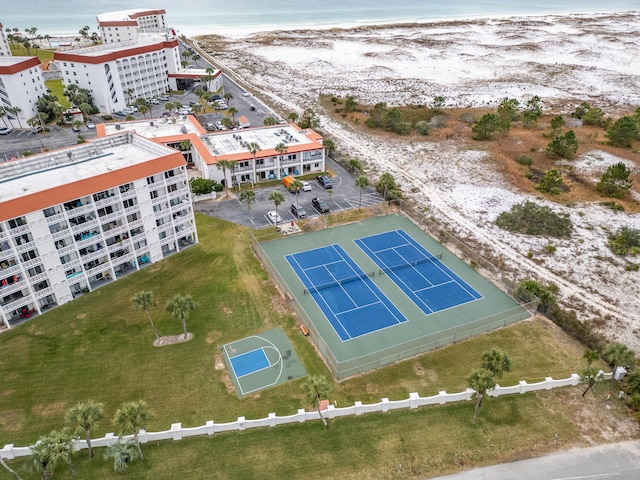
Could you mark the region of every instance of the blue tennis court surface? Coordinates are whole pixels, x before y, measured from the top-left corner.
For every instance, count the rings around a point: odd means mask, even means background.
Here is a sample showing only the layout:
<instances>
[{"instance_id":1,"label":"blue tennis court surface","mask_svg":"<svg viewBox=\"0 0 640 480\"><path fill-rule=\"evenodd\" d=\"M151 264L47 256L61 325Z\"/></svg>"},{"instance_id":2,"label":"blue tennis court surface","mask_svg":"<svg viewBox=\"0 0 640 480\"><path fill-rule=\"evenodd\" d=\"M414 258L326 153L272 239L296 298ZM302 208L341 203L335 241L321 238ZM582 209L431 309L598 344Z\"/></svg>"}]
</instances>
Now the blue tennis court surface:
<instances>
[{"instance_id":1,"label":"blue tennis court surface","mask_svg":"<svg viewBox=\"0 0 640 480\"><path fill-rule=\"evenodd\" d=\"M447 267L436 257L419 244L410 236L400 229L353 240L393 281L426 314L430 314L483 298L480 294Z\"/></svg>"},{"instance_id":2,"label":"blue tennis court surface","mask_svg":"<svg viewBox=\"0 0 640 480\"><path fill-rule=\"evenodd\" d=\"M264 350L261 348L246 353L235 356L229 358L236 376L239 378L244 376L264 369L269 367L270 363L265 354Z\"/></svg>"},{"instance_id":3,"label":"blue tennis court surface","mask_svg":"<svg viewBox=\"0 0 640 480\"><path fill-rule=\"evenodd\" d=\"M305 287L305 294L311 295L343 342L345 341L407 321L405 317L371 280L369 275L363 272L360 268L338 244L328 246L287 255L285 257Z\"/></svg>"}]
</instances>

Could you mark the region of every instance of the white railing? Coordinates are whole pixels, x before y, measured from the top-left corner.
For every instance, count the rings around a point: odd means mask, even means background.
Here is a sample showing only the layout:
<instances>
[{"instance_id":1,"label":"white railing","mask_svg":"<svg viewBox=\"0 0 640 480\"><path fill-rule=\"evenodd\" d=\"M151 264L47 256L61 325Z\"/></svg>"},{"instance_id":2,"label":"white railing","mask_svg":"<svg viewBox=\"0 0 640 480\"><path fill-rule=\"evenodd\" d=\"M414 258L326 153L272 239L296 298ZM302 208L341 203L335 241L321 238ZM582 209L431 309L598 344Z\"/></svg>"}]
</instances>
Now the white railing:
<instances>
[{"instance_id":1,"label":"white railing","mask_svg":"<svg viewBox=\"0 0 640 480\"><path fill-rule=\"evenodd\" d=\"M278 425L318 420L320 416L316 410L308 412L301 408L295 414L284 416L278 416L274 413L269 413L267 418L248 420L244 417L238 417L237 421L224 423L216 423L212 420L207 421L203 426L183 428L181 423L174 423L169 430L157 432L147 432L142 430L138 433L141 444L163 440L178 440L192 436L211 435L218 433L233 431L243 431L250 428L273 427ZM358 416L366 413L383 412L398 409L414 409L422 406L443 404L471 400L474 393L473 389L468 388L461 392L449 394L445 391L439 391L437 395L422 397L417 393L410 393L409 399L393 401L383 397L380 402L372 404L366 404L356 401L354 405L340 408L330 404L323 412L323 416L328 419L346 416ZM547 376L544 381L530 384L523 380L516 385L508 387L502 387L498 385L492 390L488 392L488 396L497 397L502 395L521 394L536 391L578 385L580 381L580 376L574 373L567 379L556 380ZM11 460L19 457L30 456L32 452L31 447L16 447L12 444L7 444L0 451L0 457ZM105 447L119 441L119 437L112 433L107 433L104 437L91 440L92 447ZM86 449L87 445L85 440L76 440L76 449ZM611 379L612 373L603 373L603 379ZM132 439L132 435L121 437L125 440Z\"/></svg>"}]
</instances>

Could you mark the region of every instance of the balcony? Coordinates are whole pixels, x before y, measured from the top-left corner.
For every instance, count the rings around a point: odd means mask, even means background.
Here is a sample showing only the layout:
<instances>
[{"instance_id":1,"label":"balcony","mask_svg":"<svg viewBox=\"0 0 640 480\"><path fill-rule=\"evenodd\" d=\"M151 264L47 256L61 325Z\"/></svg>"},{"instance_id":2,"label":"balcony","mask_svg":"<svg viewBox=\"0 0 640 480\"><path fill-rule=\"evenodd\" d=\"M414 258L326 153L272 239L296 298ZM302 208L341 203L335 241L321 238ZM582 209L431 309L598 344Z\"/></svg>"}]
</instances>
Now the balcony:
<instances>
[{"instance_id":1,"label":"balcony","mask_svg":"<svg viewBox=\"0 0 640 480\"><path fill-rule=\"evenodd\" d=\"M45 288L40 290L36 292L35 293L35 297L38 299L40 299L52 294L53 292L53 288L51 287L47 287Z\"/></svg>"},{"instance_id":2,"label":"balcony","mask_svg":"<svg viewBox=\"0 0 640 480\"><path fill-rule=\"evenodd\" d=\"M29 229L28 225L21 225L8 231L9 236L12 237L22 234L29 231Z\"/></svg>"},{"instance_id":3,"label":"balcony","mask_svg":"<svg viewBox=\"0 0 640 480\"><path fill-rule=\"evenodd\" d=\"M19 309L25 305L29 304L32 300L32 299L31 295L27 295L25 296L20 298L4 305L3 304L3 309L6 311L18 310Z\"/></svg>"},{"instance_id":4,"label":"balcony","mask_svg":"<svg viewBox=\"0 0 640 480\"><path fill-rule=\"evenodd\" d=\"M52 224L57 223L65 219L65 217L64 213L59 213L50 216L46 218L48 224Z\"/></svg>"},{"instance_id":5,"label":"balcony","mask_svg":"<svg viewBox=\"0 0 640 480\"><path fill-rule=\"evenodd\" d=\"M35 248L35 243L34 241L30 241L26 243L23 243L15 247L16 252L21 253L23 253L27 251L32 250Z\"/></svg>"},{"instance_id":6,"label":"balcony","mask_svg":"<svg viewBox=\"0 0 640 480\"><path fill-rule=\"evenodd\" d=\"M76 225L71 225L71 230L74 234L78 234L83 232L89 230L99 227L102 222L101 219L92 219Z\"/></svg>"},{"instance_id":7,"label":"balcony","mask_svg":"<svg viewBox=\"0 0 640 480\"><path fill-rule=\"evenodd\" d=\"M111 195L109 196L99 200L94 203L94 206L96 210L103 207L115 204L119 201L118 200L115 196L116 195Z\"/></svg>"},{"instance_id":8,"label":"balcony","mask_svg":"<svg viewBox=\"0 0 640 480\"><path fill-rule=\"evenodd\" d=\"M39 258L36 258L32 259L22 263L23 268L27 269L36 265L38 265L42 263L42 260Z\"/></svg>"},{"instance_id":9,"label":"balcony","mask_svg":"<svg viewBox=\"0 0 640 480\"><path fill-rule=\"evenodd\" d=\"M21 279L13 283L2 286L0 286L0 296L5 297L3 296L9 295L16 292L21 290L27 287L28 283L25 279Z\"/></svg>"},{"instance_id":10,"label":"balcony","mask_svg":"<svg viewBox=\"0 0 640 480\"><path fill-rule=\"evenodd\" d=\"M75 245L71 244L73 245L66 246L61 248L57 250L57 252L60 256L71 253L71 252L75 252Z\"/></svg>"}]
</instances>

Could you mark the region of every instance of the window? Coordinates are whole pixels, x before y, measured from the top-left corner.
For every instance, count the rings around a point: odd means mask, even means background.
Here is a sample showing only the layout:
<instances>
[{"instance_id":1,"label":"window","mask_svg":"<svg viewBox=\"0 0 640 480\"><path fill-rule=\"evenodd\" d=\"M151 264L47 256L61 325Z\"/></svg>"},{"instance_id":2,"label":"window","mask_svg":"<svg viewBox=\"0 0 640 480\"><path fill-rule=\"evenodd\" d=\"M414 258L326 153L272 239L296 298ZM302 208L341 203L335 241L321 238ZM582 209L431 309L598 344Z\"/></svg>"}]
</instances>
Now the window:
<instances>
[{"instance_id":1,"label":"window","mask_svg":"<svg viewBox=\"0 0 640 480\"><path fill-rule=\"evenodd\" d=\"M123 201L123 206L125 209L136 205L135 200L135 199L131 198L133 199L128 199Z\"/></svg>"},{"instance_id":2,"label":"window","mask_svg":"<svg viewBox=\"0 0 640 480\"><path fill-rule=\"evenodd\" d=\"M151 199L155 199L158 198L159 194L157 190L155 190L150 192L150 197Z\"/></svg>"},{"instance_id":3,"label":"window","mask_svg":"<svg viewBox=\"0 0 640 480\"><path fill-rule=\"evenodd\" d=\"M21 216L22 217L17 217L13 219L9 220L9 226L11 229L19 227L27 224L25 217Z\"/></svg>"},{"instance_id":4,"label":"window","mask_svg":"<svg viewBox=\"0 0 640 480\"><path fill-rule=\"evenodd\" d=\"M21 256L24 262L34 259L38 257L37 251L35 250L31 250L27 252L21 254Z\"/></svg>"},{"instance_id":5,"label":"window","mask_svg":"<svg viewBox=\"0 0 640 480\"><path fill-rule=\"evenodd\" d=\"M43 266L42 265L38 265L27 270L30 277L32 277L39 274L44 272Z\"/></svg>"}]
</instances>

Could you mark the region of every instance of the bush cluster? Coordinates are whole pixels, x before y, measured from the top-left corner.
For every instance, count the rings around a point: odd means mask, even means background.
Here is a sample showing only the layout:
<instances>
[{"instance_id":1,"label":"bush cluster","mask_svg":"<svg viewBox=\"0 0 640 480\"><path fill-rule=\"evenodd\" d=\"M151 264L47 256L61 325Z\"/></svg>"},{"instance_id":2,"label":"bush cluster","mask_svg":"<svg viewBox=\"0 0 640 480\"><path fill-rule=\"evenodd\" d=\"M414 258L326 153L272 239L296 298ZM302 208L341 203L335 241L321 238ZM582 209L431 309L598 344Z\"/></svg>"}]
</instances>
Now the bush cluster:
<instances>
[{"instance_id":1,"label":"bush cluster","mask_svg":"<svg viewBox=\"0 0 640 480\"><path fill-rule=\"evenodd\" d=\"M609 238L608 246L614 254L621 256L629 255L634 256L640 254L640 230L635 229L623 226L614 233Z\"/></svg>"},{"instance_id":2,"label":"bush cluster","mask_svg":"<svg viewBox=\"0 0 640 480\"><path fill-rule=\"evenodd\" d=\"M501 213L497 218L496 223L499 227L509 231L516 232L525 233L529 235L547 235L555 237L565 237L570 235L572 231L572 222L567 214L559 215L555 213L548 207L540 206L533 202L527 201L513 206L510 211Z\"/></svg>"}]
</instances>

